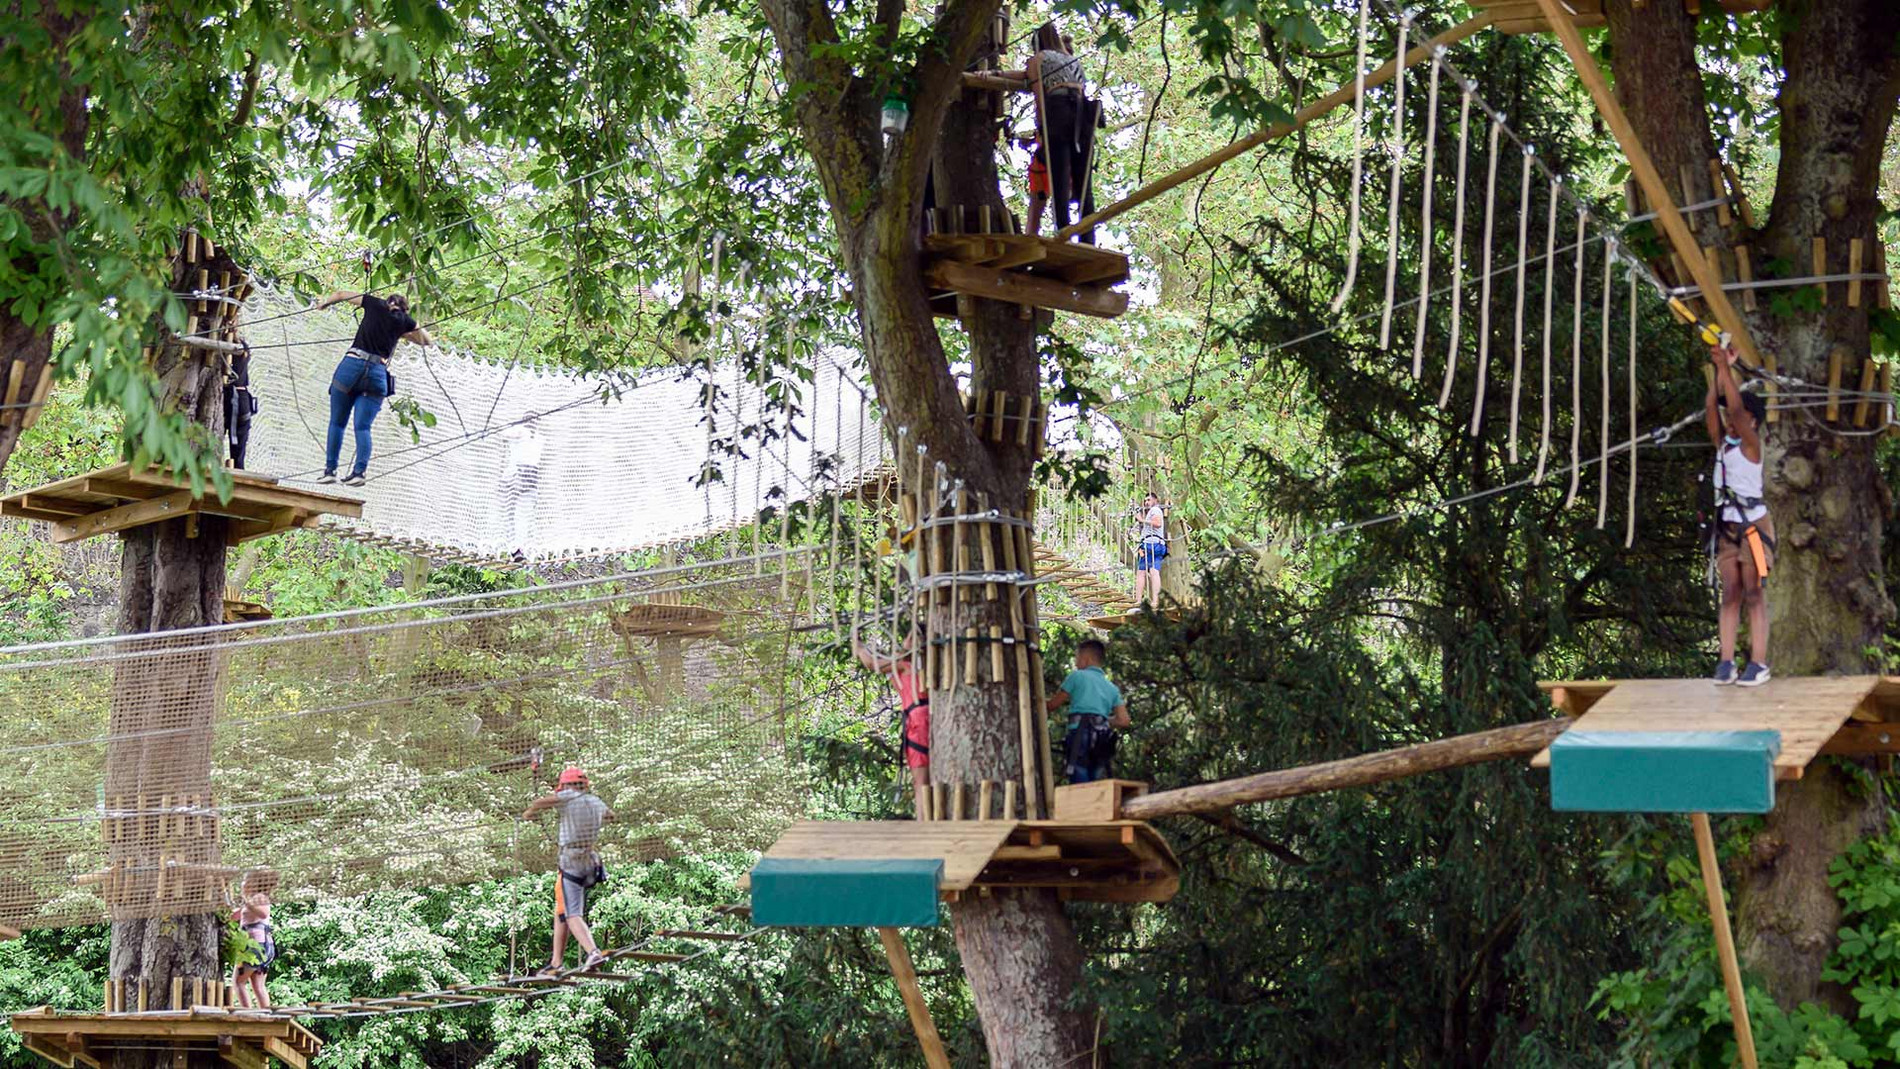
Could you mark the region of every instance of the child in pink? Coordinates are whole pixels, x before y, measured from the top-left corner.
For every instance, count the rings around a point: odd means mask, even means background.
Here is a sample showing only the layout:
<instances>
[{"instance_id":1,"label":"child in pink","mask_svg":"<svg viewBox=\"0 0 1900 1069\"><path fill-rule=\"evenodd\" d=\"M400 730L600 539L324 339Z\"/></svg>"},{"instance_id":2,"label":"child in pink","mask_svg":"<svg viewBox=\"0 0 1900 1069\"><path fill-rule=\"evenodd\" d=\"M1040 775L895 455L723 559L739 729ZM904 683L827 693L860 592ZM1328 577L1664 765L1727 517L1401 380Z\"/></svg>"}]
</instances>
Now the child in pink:
<instances>
[{"instance_id":1,"label":"child in pink","mask_svg":"<svg viewBox=\"0 0 1900 1069\"><path fill-rule=\"evenodd\" d=\"M920 681L909 658L910 642L893 655L880 654L854 639L853 651L865 668L888 675L896 692L903 718L902 746L905 764L911 774L917 815L921 816L929 811L929 743L930 739L929 696L927 690L920 687Z\"/></svg>"},{"instance_id":2,"label":"child in pink","mask_svg":"<svg viewBox=\"0 0 1900 1069\"><path fill-rule=\"evenodd\" d=\"M278 874L268 869L259 869L246 874L236 907L232 913L233 920L260 948L260 962L235 966L232 983L236 1002L239 1008L268 1008L270 1004L265 985L270 966L276 955L271 923L271 894L278 884Z\"/></svg>"}]
</instances>

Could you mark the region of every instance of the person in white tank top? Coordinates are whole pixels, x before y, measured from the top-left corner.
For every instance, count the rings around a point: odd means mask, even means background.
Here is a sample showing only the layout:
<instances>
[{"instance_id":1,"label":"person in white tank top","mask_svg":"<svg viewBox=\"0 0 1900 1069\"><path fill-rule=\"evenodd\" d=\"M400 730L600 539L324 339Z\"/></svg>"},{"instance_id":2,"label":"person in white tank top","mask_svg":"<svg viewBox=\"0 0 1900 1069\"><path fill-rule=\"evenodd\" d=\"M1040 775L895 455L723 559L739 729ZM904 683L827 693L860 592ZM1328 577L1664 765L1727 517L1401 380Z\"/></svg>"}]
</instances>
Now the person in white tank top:
<instances>
[{"instance_id":1,"label":"person in white tank top","mask_svg":"<svg viewBox=\"0 0 1900 1069\"><path fill-rule=\"evenodd\" d=\"M1713 680L1717 685L1757 686L1768 681L1768 615L1762 583L1772 567L1775 547L1773 524L1765 500L1763 443L1761 437L1766 415L1766 404L1758 395L1740 393L1733 367L1737 357L1733 349L1721 344L1710 349L1714 373L1705 403L1705 421L1716 455L1713 477L1717 510L1715 561L1723 590L1718 620L1720 654ZM1738 673L1735 653L1743 610L1747 612L1751 644L1750 657Z\"/></svg>"}]
</instances>

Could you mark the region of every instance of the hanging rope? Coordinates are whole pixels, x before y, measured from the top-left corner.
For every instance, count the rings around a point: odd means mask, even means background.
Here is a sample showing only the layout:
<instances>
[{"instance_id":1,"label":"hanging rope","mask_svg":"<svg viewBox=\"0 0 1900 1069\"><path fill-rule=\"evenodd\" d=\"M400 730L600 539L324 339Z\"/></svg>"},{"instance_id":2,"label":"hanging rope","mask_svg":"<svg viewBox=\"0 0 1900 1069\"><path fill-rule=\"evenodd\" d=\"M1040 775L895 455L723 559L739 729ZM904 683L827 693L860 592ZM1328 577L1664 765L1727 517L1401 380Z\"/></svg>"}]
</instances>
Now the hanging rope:
<instances>
[{"instance_id":1,"label":"hanging rope","mask_svg":"<svg viewBox=\"0 0 1900 1069\"><path fill-rule=\"evenodd\" d=\"M1546 244L1543 263L1544 273L1541 395L1542 399L1542 421L1534 481L1540 485L1545 475L1550 443L1552 414L1550 382L1552 343L1555 248L1557 213L1561 190L1554 178L1550 183L1546 227Z\"/></svg>"},{"instance_id":2,"label":"hanging rope","mask_svg":"<svg viewBox=\"0 0 1900 1069\"><path fill-rule=\"evenodd\" d=\"M1572 326L1571 413L1571 448L1570 481L1564 504L1565 510L1573 506L1579 489L1581 468L1580 435L1581 392L1580 387L1581 343L1583 304L1583 279L1585 263L1583 239L1589 212L1580 209L1577 214L1577 228L1578 240L1575 247Z\"/></svg>"},{"instance_id":3,"label":"hanging rope","mask_svg":"<svg viewBox=\"0 0 1900 1069\"><path fill-rule=\"evenodd\" d=\"M1605 241L1600 331L1600 437L1599 493L1596 526L1599 531L1605 527L1609 479L1610 443L1610 374L1611 318L1614 290L1615 239Z\"/></svg>"},{"instance_id":4,"label":"hanging rope","mask_svg":"<svg viewBox=\"0 0 1900 1069\"><path fill-rule=\"evenodd\" d=\"M1517 204L1519 219L1517 242L1518 253L1514 323L1513 364L1511 379L1511 395L1508 438L1508 457L1514 465L1519 459L1520 401L1523 357L1524 315L1530 208L1530 181L1533 171L1531 150L1527 148L1523 156L1519 198Z\"/></svg>"},{"instance_id":5,"label":"hanging rope","mask_svg":"<svg viewBox=\"0 0 1900 1069\"><path fill-rule=\"evenodd\" d=\"M1637 510L1637 470L1638 434L1636 426L1638 404L1637 367L1638 343L1637 336L1638 316L1637 301L1639 293L1637 273L1631 270L1628 274L1629 287L1627 375L1628 379L1629 459L1629 480L1627 505L1625 549L1632 547L1636 532Z\"/></svg>"},{"instance_id":6,"label":"hanging rope","mask_svg":"<svg viewBox=\"0 0 1900 1069\"><path fill-rule=\"evenodd\" d=\"M1479 436L1488 380L1488 360L1491 337L1491 328L1493 235L1495 226L1495 201L1499 140L1503 127L1499 117L1492 116L1487 149L1488 156L1484 230L1482 244L1481 312L1479 338L1479 354L1472 416L1469 431L1473 437Z\"/></svg>"},{"instance_id":7,"label":"hanging rope","mask_svg":"<svg viewBox=\"0 0 1900 1069\"><path fill-rule=\"evenodd\" d=\"M1469 81L1460 83L1462 91L1455 190L1452 299L1449 342L1445 374L1437 406L1442 409L1448 405L1454 382L1461 328L1461 314L1463 279L1463 242L1465 207L1465 190L1468 154L1467 149L1473 86Z\"/></svg>"},{"instance_id":8,"label":"hanging rope","mask_svg":"<svg viewBox=\"0 0 1900 1069\"><path fill-rule=\"evenodd\" d=\"M1430 71L1420 233L1421 267L1413 348L1412 375L1415 380L1422 376L1425 335L1431 285L1431 265L1434 248L1433 201L1435 185L1435 149L1440 79L1442 68L1443 46L1434 48L1434 56Z\"/></svg>"},{"instance_id":9,"label":"hanging rope","mask_svg":"<svg viewBox=\"0 0 1900 1069\"><path fill-rule=\"evenodd\" d=\"M1405 61L1408 34L1411 20L1409 13L1401 13L1397 41L1391 157L1392 161L1389 184L1388 227L1386 242L1388 253L1385 278L1384 301L1380 331L1380 349L1389 350L1399 252L1399 215L1401 199L1404 143Z\"/></svg>"},{"instance_id":10,"label":"hanging rope","mask_svg":"<svg viewBox=\"0 0 1900 1069\"><path fill-rule=\"evenodd\" d=\"M1345 277L1341 289L1330 306L1335 314L1342 308L1355 283L1360 240L1361 188L1363 177L1366 57L1368 29L1369 0L1360 0L1358 14L1358 30L1356 54L1354 137L1350 203L1348 253Z\"/></svg>"}]
</instances>

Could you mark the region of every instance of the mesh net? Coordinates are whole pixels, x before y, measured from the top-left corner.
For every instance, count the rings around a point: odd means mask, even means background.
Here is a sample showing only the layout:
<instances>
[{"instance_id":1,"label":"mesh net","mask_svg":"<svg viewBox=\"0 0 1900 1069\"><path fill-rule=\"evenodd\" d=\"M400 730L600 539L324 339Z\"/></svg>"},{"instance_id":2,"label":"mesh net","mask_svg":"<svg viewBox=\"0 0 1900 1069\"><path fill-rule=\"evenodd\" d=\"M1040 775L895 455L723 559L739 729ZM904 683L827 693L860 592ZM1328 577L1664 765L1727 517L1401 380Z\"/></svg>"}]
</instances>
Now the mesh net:
<instances>
[{"instance_id":1,"label":"mesh net","mask_svg":"<svg viewBox=\"0 0 1900 1069\"><path fill-rule=\"evenodd\" d=\"M392 362L399 402L374 422L367 484L350 490L365 498L362 519L328 521L348 533L417 548L439 558L551 560L596 556L695 538L745 525L765 506L808 498L867 478L881 463L873 405L844 353L820 352L812 363L811 380L755 384L736 361L715 365L709 382L671 370L649 373L624 390L575 373L490 362L465 354L403 345ZM246 306L244 335L253 349L251 388L260 405L252 426L247 467L295 483L310 483L324 470L332 377L354 334L355 321L345 306L312 312L269 290L260 290ZM354 456L354 438L343 435L339 471L347 471ZM435 417L433 427L405 414L411 405ZM699 485L710 454L718 472L715 481ZM789 390L790 422L773 398Z\"/></svg>"},{"instance_id":2,"label":"mesh net","mask_svg":"<svg viewBox=\"0 0 1900 1069\"><path fill-rule=\"evenodd\" d=\"M269 868L282 878L278 897L295 898L474 880L553 866L554 820L521 823L520 813L564 764L582 764L613 813L600 847L618 859L763 845L803 807L804 784L785 747L787 721L828 695L804 691L786 665L831 574L818 545L554 586L323 616L3 650L0 657L0 923L30 927L215 910L246 871Z\"/></svg>"}]
</instances>

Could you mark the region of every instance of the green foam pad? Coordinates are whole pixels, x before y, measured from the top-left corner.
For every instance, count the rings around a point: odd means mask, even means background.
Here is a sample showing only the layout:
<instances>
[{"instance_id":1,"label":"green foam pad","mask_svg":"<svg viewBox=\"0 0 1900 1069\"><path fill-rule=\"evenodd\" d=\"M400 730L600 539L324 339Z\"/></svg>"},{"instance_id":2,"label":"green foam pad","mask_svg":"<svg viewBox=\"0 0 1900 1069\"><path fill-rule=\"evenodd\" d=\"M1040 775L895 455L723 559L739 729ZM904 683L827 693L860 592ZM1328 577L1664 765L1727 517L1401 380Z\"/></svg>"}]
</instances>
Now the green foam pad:
<instances>
[{"instance_id":1,"label":"green foam pad","mask_svg":"<svg viewBox=\"0 0 1900 1069\"><path fill-rule=\"evenodd\" d=\"M790 926L925 927L938 925L938 888L944 865L942 859L843 860L762 858L751 871L752 921L762 926Z\"/></svg>"},{"instance_id":2,"label":"green foam pad","mask_svg":"<svg viewBox=\"0 0 1900 1069\"><path fill-rule=\"evenodd\" d=\"M1550 746L1552 809L1562 811L1716 813L1765 813L1773 808L1775 773L1773 762L1780 749L1780 732L1769 730L1681 732L1595 732L1574 730L1566 731Z\"/></svg>"}]
</instances>

